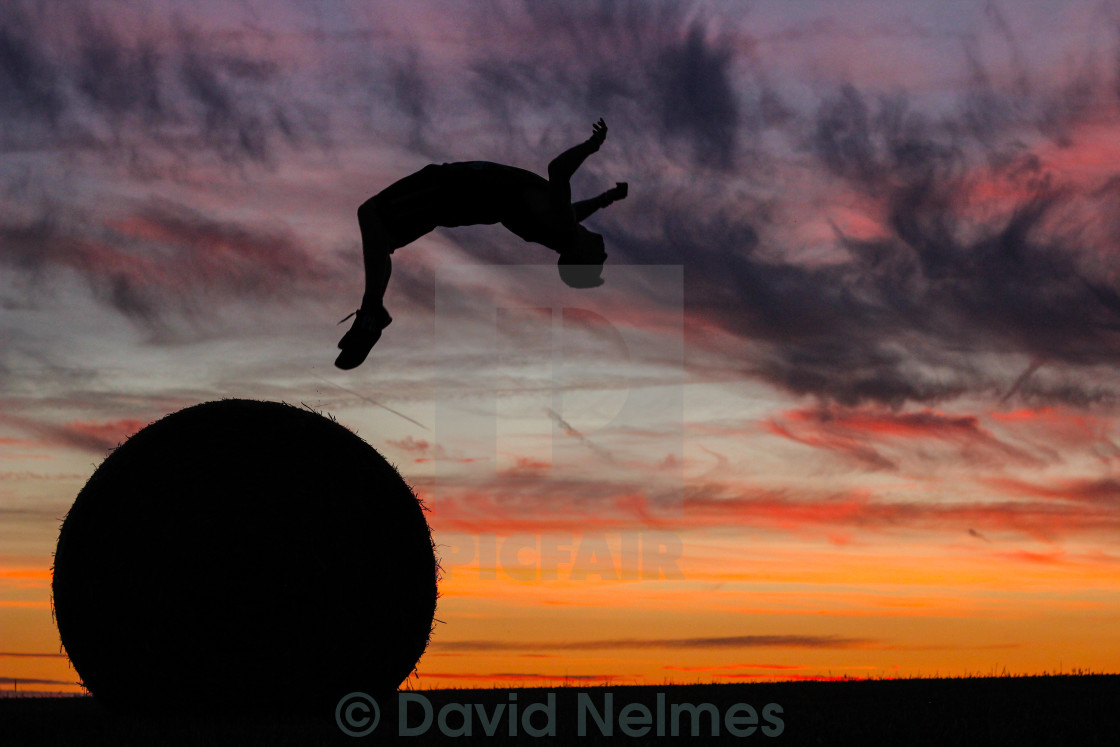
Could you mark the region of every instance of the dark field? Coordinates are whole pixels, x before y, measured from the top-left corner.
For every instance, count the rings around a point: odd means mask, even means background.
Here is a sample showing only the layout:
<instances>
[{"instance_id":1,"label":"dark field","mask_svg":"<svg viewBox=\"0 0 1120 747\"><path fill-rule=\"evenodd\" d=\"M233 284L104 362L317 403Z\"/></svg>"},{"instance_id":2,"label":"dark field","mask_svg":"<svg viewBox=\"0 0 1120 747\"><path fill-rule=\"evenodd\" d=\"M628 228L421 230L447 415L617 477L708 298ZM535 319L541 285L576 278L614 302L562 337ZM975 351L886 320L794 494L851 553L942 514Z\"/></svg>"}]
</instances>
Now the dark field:
<instances>
[{"instance_id":1,"label":"dark field","mask_svg":"<svg viewBox=\"0 0 1120 747\"><path fill-rule=\"evenodd\" d=\"M662 686L419 691L430 703L435 717L425 734L398 737L398 703L382 702L379 727L368 737L342 735L332 712L314 716L274 715L211 717L166 716L138 718L111 715L90 698L17 698L0 700L0 745L266 745L459 744L663 744L682 741L696 745L737 743L787 745L1114 745L1120 724L1120 675L1063 675L1059 676ZM437 721L441 707L453 703L482 705L483 714L496 728L496 736L486 736L478 711L473 712L473 736L443 736ZM524 710L535 703L547 705L549 693L554 693L556 737L534 737L524 731ZM642 737L626 737L619 728L624 706L633 703L643 704L649 712L649 733ZM711 703L715 708L699 714L699 736L691 736L691 718L687 711L678 715L680 736L671 737L671 705ZM725 720L730 713L735 729L750 729L750 709L732 707L741 702L752 706L758 726L750 736L729 735ZM414 701L407 709L408 727L420 728L423 708ZM664 736L657 736L658 693L664 693ZM549 724L546 711L530 714L530 727L543 728ZM516 735L509 736L511 693L516 693ZM452 730L463 727L462 713L448 713L445 725ZM642 729L643 708L630 709L631 729ZM614 736L603 735L594 713L607 720ZM578 715L583 710L587 737L578 737ZM604 711L607 693L613 694L613 718ZM712 711L719 713L718 737L712 737ZM499 704L505 706L496 723L492 718ZM764 708L777 703L782 711Z\"/></svg>"}]
</instances>

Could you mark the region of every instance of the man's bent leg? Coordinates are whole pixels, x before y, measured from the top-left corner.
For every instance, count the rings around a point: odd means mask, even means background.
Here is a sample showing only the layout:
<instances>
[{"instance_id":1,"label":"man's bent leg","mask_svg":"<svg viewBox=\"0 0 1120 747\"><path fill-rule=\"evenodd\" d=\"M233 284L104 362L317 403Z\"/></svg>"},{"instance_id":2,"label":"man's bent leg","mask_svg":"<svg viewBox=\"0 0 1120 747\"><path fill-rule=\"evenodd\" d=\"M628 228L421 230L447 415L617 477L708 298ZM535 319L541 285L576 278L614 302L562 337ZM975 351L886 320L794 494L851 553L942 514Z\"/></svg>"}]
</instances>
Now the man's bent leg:
<instances>
[{"instance_id":1,"label":"man's bent leg","mask_svg":"<svg viewBox=\"0 0 1120 747\"><path fill-rule=\"evenodd\" d=\"M360 364L391 319L384 307L383 300L391 272L390 254L396 248L407 245L440 225L441 207L455 188L454 180L448 181L446 167L430 165L396 182L361 205L357 211L361 231L366 280L366 286L361 309L357 312L354 327L340 343L343 353L335 363L341 368L352 368Z\"/></svg>"},{"instance_id":2,"label":"man's bent leg","mask_svg":"<svg viewBox=\"0 0 1120 747\"><path fill-rule=\"evenodd\" d=\"M366 285L361 307L354 315L355 319L351 328L339 342L338 347L342 350L335 362L336 366L343 369L351 369L361 364L380 337L383 330L392 320L382 303L391 272L391 260L392 240L379 213L376 198L371 198L359 207L358 216L361 233Z\"/></svg>"},{"instance_id":3,"label":"man's bent leg","mask_svg":"<svg viewBox=\"0 0 1120 747\"><path fill-rule=\"evenodd\" d=\"M379 309L383 309L383 300L391 271L391 262L392 240L378 209L377 198L372 198L361 205L358 210L359 229L361 233L363 257L365 273L365 290L361 307L368 312L374 312Z\"/></svg>"}]
</instances>

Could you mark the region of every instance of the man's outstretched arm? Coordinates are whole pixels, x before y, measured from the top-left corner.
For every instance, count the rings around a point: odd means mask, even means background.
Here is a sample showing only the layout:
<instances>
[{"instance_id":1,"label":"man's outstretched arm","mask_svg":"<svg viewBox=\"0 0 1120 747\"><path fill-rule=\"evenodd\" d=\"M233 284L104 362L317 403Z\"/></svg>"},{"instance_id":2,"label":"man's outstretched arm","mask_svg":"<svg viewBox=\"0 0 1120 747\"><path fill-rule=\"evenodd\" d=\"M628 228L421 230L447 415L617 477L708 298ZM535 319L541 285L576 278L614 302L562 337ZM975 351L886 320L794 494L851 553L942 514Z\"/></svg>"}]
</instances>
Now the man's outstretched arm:
<instances>
[{"instance_id":1,"label":"man's outstretched arm","mask_svg":"<svg viewBox=\"0 0 1120 747\"><path fill-rule=\"evenodd\" d=\"M548 167L548 173L549 181L555 183L567 183L585 159L591 154L597 151L605 139L607 132L607 127L601 117L593 126L593 134L589 139L565 151L551 161Z\"/></svg>"},{"instance_id":2,"label":"man's outstretched arm","mask_svg":"<svg viewBox=\"0 0 1120 747\"><path fill-rule=\"evenodd\" d=\"M604 208L616 201L626 197L628 190L627 182L617 183L615 187L593 198L573 203L572 208L577 222L581 222L599 209Z\"/></svg>"}]
</instances>

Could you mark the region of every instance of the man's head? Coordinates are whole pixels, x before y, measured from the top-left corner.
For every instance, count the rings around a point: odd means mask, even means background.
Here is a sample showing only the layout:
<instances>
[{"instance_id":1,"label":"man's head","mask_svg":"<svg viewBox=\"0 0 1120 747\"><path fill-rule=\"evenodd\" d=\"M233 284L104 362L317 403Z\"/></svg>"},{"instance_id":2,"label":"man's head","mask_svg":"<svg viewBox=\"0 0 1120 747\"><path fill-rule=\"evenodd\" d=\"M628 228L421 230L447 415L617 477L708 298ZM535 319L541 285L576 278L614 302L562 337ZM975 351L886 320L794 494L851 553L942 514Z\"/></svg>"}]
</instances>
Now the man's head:
<instances>
[{"instance_id":1,"label":"man's head","mask_svg":"<svg viewBox=\"0 0 1120 747\"><path fill-rule=\"evenodd\" d=\"M569 286L575 288L591 288L601 286L604 282L601 276L603 263L607 257L602 236L578 225L574 240L568 248L560 253L558 267L561 278Z\"/></svg>"}]
</instances>

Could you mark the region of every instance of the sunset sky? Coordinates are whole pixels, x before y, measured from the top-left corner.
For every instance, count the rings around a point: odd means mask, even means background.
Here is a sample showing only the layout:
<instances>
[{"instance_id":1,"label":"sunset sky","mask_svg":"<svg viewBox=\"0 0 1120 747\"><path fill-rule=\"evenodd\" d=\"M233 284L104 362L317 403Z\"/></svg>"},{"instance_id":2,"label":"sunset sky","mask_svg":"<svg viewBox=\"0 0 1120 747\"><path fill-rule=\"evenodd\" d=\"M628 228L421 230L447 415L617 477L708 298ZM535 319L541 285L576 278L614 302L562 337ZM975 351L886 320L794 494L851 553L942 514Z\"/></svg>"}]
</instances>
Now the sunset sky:
<instances>
[{"instance_id":1,"label":"sunset sky","mask_svg":"<svg viewBox=\"0 0 1120 747\"><path fill-rule=\"evenodd\" d=\"M824 0L689 2L221 0L59 3L8 1L0 11L0 688L79 691L50 614L50 567L61 518L107 451L151 421L186 406L230 396L283 401L334 415L394 463L426 502L445 570L434 636L412 686L495 686L579 682L640 683L1120 670L1120 1ZM490 225L440 230L397 252L386 304L395 319L365 365L346 373L333 368L341 319L359 304L363 278L355 209L371 194L429 163L490 159L543 173L552 156L587 137L602 116L610 135L572 181L577 200L627 180L631 196L587 221L607 239L606 285L586 292L563 288L551 252Z\"/></svg>"}]
</instances>

